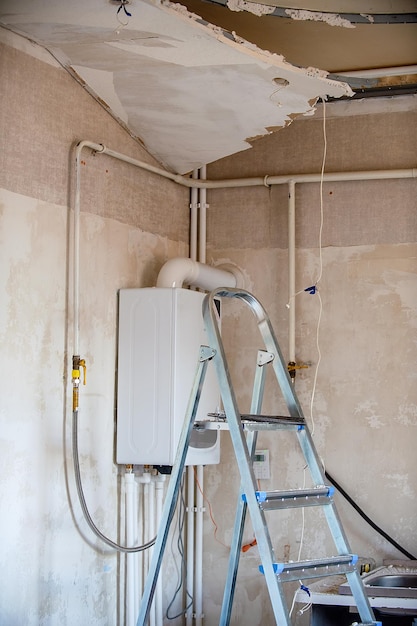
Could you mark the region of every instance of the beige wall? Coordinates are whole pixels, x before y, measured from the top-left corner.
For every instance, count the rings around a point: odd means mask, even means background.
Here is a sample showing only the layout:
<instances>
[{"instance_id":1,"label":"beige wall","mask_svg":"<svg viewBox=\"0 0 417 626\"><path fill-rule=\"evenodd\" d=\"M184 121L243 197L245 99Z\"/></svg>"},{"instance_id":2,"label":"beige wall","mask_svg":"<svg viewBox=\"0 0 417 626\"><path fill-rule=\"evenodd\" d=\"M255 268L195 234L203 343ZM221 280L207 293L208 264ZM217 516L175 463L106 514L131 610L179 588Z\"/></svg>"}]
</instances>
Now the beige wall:
<instances>
[{"instance_id":1,"label":"beige wall","mask_svg":"<svg viewBox=\"0 0 417 626\"><path fill-rule=\"evenodd\" d=\"M0 125L2 140L0 171L0 323L2 364L0 421L1 509L1 550L0 623L16 626L92 624L124 624L124 560L97 541L84 521L75 491L70 446L71 391L70 380L72 345L72 257L71 221L74 189L71 183L74 142L85 139L104 143L135 158L153 162L149 155L63 70L37 48L19 38L0 31L7 45L1 45L0 62L2 93L0 104ZM82 156L80 304L80 350L87 363L87 386L81 389L79 430L81 468L88 506L99 528L113 539L124 539L123 498L114 457L114 399L116 359L117 293L121 287L153 286L160 268L169 257L188 255L188 192L175 185L85 150Z\"/></svg>"},{"instance_id":2,"label":"beige wall","mask_svg":"<svg viewBox=\"0 0 417 626\"><path fill-rule=\"evenodd\" d=\"M69 451L70 389L66 375L72 352L70 210L73 192L71 148L78 139L91 139L143 160L153 160L80 86L32 45L3 33L0 67L2 86L0 126L4 142L0 157L1 229L1 337L3 370L1 418L2 512L2 571L7 572L0 589L0 622L20 625L92 623L115 624L123 621L122 560L97 546L83 520L75 494ZM417 428L415 371L416 315L416 230L415 181L336 184L324 187L323 278L319 287L324 306L319 340L322 353L314 405L316 442L328 468L373 518L410 550L416 551L415 433ZM81 391L80 435L82 468L87 496L97 523L111 536L120 533L120 491L117 487L117 468L112 463L117 290L122 287L151 286L165 259L188 252L188 192L102 156L87 154L83 157L81 256L81 349L88 364L88 386ZM208 259L236 262L244 272L248 287L265 303L286 353L287 319L286 189L210 191ZM408 105L398 112L337 116L328 118L328 170L415 167L415 114ZM314 118L294 123L289 128L257 143L253 149L209 167L209 177L320 171L322 150L322 122ZM216 543L207 513L205 530L204 607L206 625L217 625L238 481L227 436L223 436L222 465L207 469L206 491L219 527ZM310 285L317 278L319 206L317 185L297 188L297 290ZM297 374L297 389L307 416L317 358L316 341L318 298L302 294L297 297L297 358L313 365ZM271 623L269 606L257 568L256 548L243 557L233 624L248 626ZM240 397L246 407L257 339L246 331L247 316L225 308L224 330ZM259 443L271 451L272 486L303 484L303 464L293 443L283 435L283 440L264 436ZM381 560L398 553L372 531L341 501L342 514L355 551ZM285 514L273 524L277 558L296 558L301 534L301 517ZM308 512L303 554L304 558L328 543L320 526ZM283 404L273 390L265 409L274 411ZM244 537L253 538L249 527Z\"/></svg>"},{"instance_id":3,"label":"beige wall","mask_svg":"<svg viewBox=\"0 0 417 626\"><path fill-rule=\"evenodd\" d=\"M297 374L296 389L314 434L314 439L327 469L379 525L411 552L417 553L417 507L416 478L417 392L415 366L417 333L417 245L416 180L392 181L325 183L323 190L323 274L319 286L323 308L318 338L321 357L311 419L310 406L318 357L316 342L320 306L318 297L303 293L296 297L296 360L311 365ZM287 188L283 186L271 189L255 188L209 192L209 258L229 260L244 268L249 289L262 300L270 314L284 353L288 357ZM327 105L327 150L326 171L415 168L417 160L417 111L415 98L398 100L395 111L390 100L379 102L365 115L361 103L352 103L347 117L339 115L341 103ZM289 128L256 143L254 148L208 167L209 178L254 175L320 172L323 152L323 122L314 118L294 122ZM319 274L320 185L296 185L296 291L314 284ZM248 409L256 348L260 347L255 331L249 333L249 320L224 305L223 334L230 351L231 366L243 407ZM223 436L221 466L207 468L207 491L219 528L216 536L228 546L238 481L228 438ZM257 574L256 547L242 557L234 624L271 623L272 617L263 582ZM286 435L261 435L258 447L270 449L272 480L261 482L264 489L303 486L303 463L296 444ZM336 498L354 552L374 558L378 564L384 559L402 556L367 525L340 497ZM205 577L207 625L215 625L228 551L214 540L212 527L206 526L206 546L210 555ZM297 559L302 533L301 512L270 513L277 559ZM335 553L316 509L307 509L303 540L302 559ZM279 411L283 402L272 388L265 405L273 414ZM245 541L253 538L250 526L245 532Z\"/></svg>"}]
</instances>

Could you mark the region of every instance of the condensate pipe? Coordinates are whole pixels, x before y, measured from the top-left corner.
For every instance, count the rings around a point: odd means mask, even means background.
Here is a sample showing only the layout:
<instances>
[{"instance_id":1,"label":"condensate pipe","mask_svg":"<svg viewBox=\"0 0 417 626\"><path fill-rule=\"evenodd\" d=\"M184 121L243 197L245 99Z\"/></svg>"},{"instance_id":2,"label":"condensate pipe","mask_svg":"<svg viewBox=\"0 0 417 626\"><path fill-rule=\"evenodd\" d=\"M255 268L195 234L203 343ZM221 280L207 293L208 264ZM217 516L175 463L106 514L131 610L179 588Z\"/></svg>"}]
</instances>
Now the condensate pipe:
<instances>
[{"instance_id":1,"label":"condensate pipe","mask_svg":"<svg viewBox=\"0 0 417 626\"><path fill-rule=\"evenodd\" d=\"M125 506L126 528L126 546L133 546L136 539L135 534L135 514L137 509L135 496L136 486L133 472L130 468L130 471L126 471L124 476L125 480ZM136 560L137 554L131 553L126 555L126 626L134 626L136 621L135 602L135 598L137 594L136 567Z\"/></svg>"},{"instance_id":2,"label":"condensate pipe","mask_svg":"<svg viewBox=\"0 0 417 626\"><path fill-rule=\"evenodd\" d=\"M155 529L157 530L159 527L162 515L163 499L163 490L165 479L165 475L159 474L156 476L151 477L155 483L156 505L156 520ZM156 626L163 626L163 590L162 567L156 584L155 600Z\"/></svg>"},{"instance_id":3,"label":"condensate pipe","mask_svg":"<svg viewBox=\"0 0 417 626\"><path fill-rule=\"evenodd\" d=\"M195 560L195 626L202 626L204 614L203 613L202 572L203 550L203 531L204 507L203 494L204 466L198 464L197 469L197 487L198 485L196 501L196 525L195 548L196 557Z\"/></svg>"},{"instance_id":4,"label":"condensate pipe","mask_svg":"<svg viewBox=\"0 0 417 626\"><path fill-rule=\"evenodd\" d=\"M151 479L149 486L149 511L148 509L149 516L148 520L149 526L149 536L154 537L156 532L155 515L155 482ZM155 596L152 603L149 615L149 626L156 626L156 596ZM150 552L149 559L149 563L150 565L153 549L153 547L148 551Z\"/></svg>"},{"instance_id":5,"label":"condensate pipe","mask_svg":"<svg viewBox=\"0 0 417 626\"><path fill-rule=\"evenodd\" d=\"M186 592L186 606L188 606L186 613L186 626L191 626L193 622L194 604L194 517L195 513L194 500L195 481L194 480L194 466L188 466L187 471L187 559Z\"/></svg>"}]
</instances>

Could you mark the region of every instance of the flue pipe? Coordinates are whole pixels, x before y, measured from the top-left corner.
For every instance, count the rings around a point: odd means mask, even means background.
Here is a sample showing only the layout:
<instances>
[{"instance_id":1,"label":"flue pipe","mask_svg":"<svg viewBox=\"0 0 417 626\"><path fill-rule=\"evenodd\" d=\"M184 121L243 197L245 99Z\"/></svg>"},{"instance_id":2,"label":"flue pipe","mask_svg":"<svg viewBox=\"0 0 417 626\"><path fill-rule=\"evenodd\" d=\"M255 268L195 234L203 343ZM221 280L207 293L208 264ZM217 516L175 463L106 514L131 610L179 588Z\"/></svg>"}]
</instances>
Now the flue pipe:
<instances>
[{"instance_id":1,"label":"flue pipe","mask_svg":"<svg viewBox=\"0 0 417 626\"><path fill-rule=\"evenodd\" d=\"M209 291L221 286L226 287L236 287L238 282L238 276L227 270L216 267L209 266L192 260L188 258L183 258L177 257L167 261L161 269L159 273L156 285L157 287L182 288L184 283Z\"/></svg>"}]
</instances>

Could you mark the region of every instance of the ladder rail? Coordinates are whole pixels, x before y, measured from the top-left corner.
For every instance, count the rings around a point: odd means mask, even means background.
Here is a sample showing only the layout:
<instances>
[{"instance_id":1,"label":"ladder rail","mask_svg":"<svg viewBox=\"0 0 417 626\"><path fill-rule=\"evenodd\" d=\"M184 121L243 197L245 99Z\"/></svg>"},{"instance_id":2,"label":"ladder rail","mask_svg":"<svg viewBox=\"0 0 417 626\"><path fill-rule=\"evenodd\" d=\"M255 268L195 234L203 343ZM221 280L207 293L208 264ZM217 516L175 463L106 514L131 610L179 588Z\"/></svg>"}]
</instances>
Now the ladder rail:
<instances>
[{"instance_id":1,"label":"ladder rail","mask_svg":"<svg viewBox=\"0 0 417 626\"><path fill-rule=\"evenodd\" d=\"M217 328L217 339L221 343L215 311L214 298L224 297L240 299L248 305L256 319L259 330L264 342L266 350L277 356L271 361L289 411L291 417L304 419L305 417L298 399L294 392L293 386L280 348L268 315L259 301L251 294L245 290L233 288L219 288L207 295L203 302L203 316L206 322L216 330ZM225 359L224 351L223 358Z\"/></svg>"},{"instance_id":2,"label":"ladder rail","mask_svg":"<svg viewBox=\"0 0 417 626\"><path fill-rule=\"evenodd\" d=\"M242 521L249 510L258 545L259 553L277 624L290 626L289 616L281 584L277 583L277 577L274 571L273 550L263 511L259 507L256 495L256 484L251 463L251 458L243 432L242 424L221 338L215 311L214 298L224 297L240 299L249 305L255 317L267 351L275 356L271 363L291 417L306 421L291 381L290 376L269 318L261 303L251 294L245 290L229 288L219 288L207 295L203 302L203 315L210 344L217 351L213 361L216 370L225 411L240 473L242 483L245 487L246 505L238 505L235 523L238 538L234 550L241 540L243 530ZM315 485L325 485L325 478L320 459L313 443L309 429L303 424L297 428L298 440ZM376 624L372 609L364 589L357 568L347 574L362 621L371 624ZM327 522L339 555L351 554L350 548L335 506L333 502L324 507ZM238 556L236 553L231 559L232 574L231 579L235 585L238 565ZM224 601L223 607L228 607L220 626L227 626L230 620L231 604Z\"/></svg>"},{"instance_id":3,"label":"ladder rail","mask_svg":"<svg viewBox=\"0 0 417 626\"><path fill-rule=\"evenodd\" d=\"M175 512L191 434L197 411L203 385L209 360L214 357L214 350L205 346L201 346L199 360L179 441L175 460L168 486L156 539L142 597L136 626L145 626L148 619L165 550L171 523Z\"/></svg>"},{"instance_id":4,"label":"ladder rail","mask_svg":"<svg viewBox=\"0 0 417 626\"><path fill-rule=\"evenodd\" d=\"M232 543L230 551L228 572L225 587L221 612L219 626L227 626L230 622L240 558L247 510L247 505L242 496L243 490L241 484L236 510ZM270 357L266 357L259 350L258 355L258 361L255 373L250 413L259 413L261 409L265 383L266 368L263 366L270 361ZM258 431L249 431L246 437L247 444L252 463L256 447Z\"/></svg>"},{"instance_id":5,"label":"ladder rail","mask_svg":"<svg viewBox=\"0 0 417 626\"><path fill-rule=\"evenodd\" d=\"M274 568L273 549L264 513L259 507L255 493L257 486L251 464L251 459L248 449L226 358L214 309L214 294L219 296L228 295L233 291L237 297L258 303L250 294L236 290L227 291L219 289L206 296L203 302L203 314L210 345L217 351L212 361L216 371L225 413L228 420L229 430L236 456L242 483L245 487L247 504L249 510L261 560L263 564L266 583L269 591L274 614L277 624L284 626L291 626L283 588L278 583Z\"/></svg>"}]
</instances>

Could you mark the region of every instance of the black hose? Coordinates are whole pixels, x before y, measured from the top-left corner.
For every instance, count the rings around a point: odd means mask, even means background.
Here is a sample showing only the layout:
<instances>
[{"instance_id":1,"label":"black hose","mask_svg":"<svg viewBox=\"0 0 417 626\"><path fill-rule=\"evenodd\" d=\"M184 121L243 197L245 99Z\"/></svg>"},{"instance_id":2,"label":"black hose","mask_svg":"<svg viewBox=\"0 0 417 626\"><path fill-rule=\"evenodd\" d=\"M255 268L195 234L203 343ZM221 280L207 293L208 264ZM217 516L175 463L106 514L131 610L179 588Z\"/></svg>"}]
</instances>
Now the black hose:
<instances>
[{"instance_id":1,"label":"black hose","mask_svg":"<svg viewBox=\"0 0 417 626\"><path fill-rule=\"evenodd\" d=\"M78 411L73 411L72 420L72 447L74 468L77 491L81 507L85 518L90 528L96 536L108 545L118 551L126 553L134 553L146 550L155 544L156 537L150 541L142 545L130 547L126 547L118 544L107 537L100 531L94 523L88 510L82 486L78 449Z\"/></svg>"},{"instance_id":2,"label":"black hose","mask_svg":"<svg viewBox=\"0 0 417 626\"><path fill-rule=\"evenodd\" d=\"M341 494L349 503L370 526L410 560L417 560L417 557L409 552L399 544L389 535L368 517L355 501L352 498L337 482L326 470L325 475L328 479Z\"/></svg>"}]
</instances>

